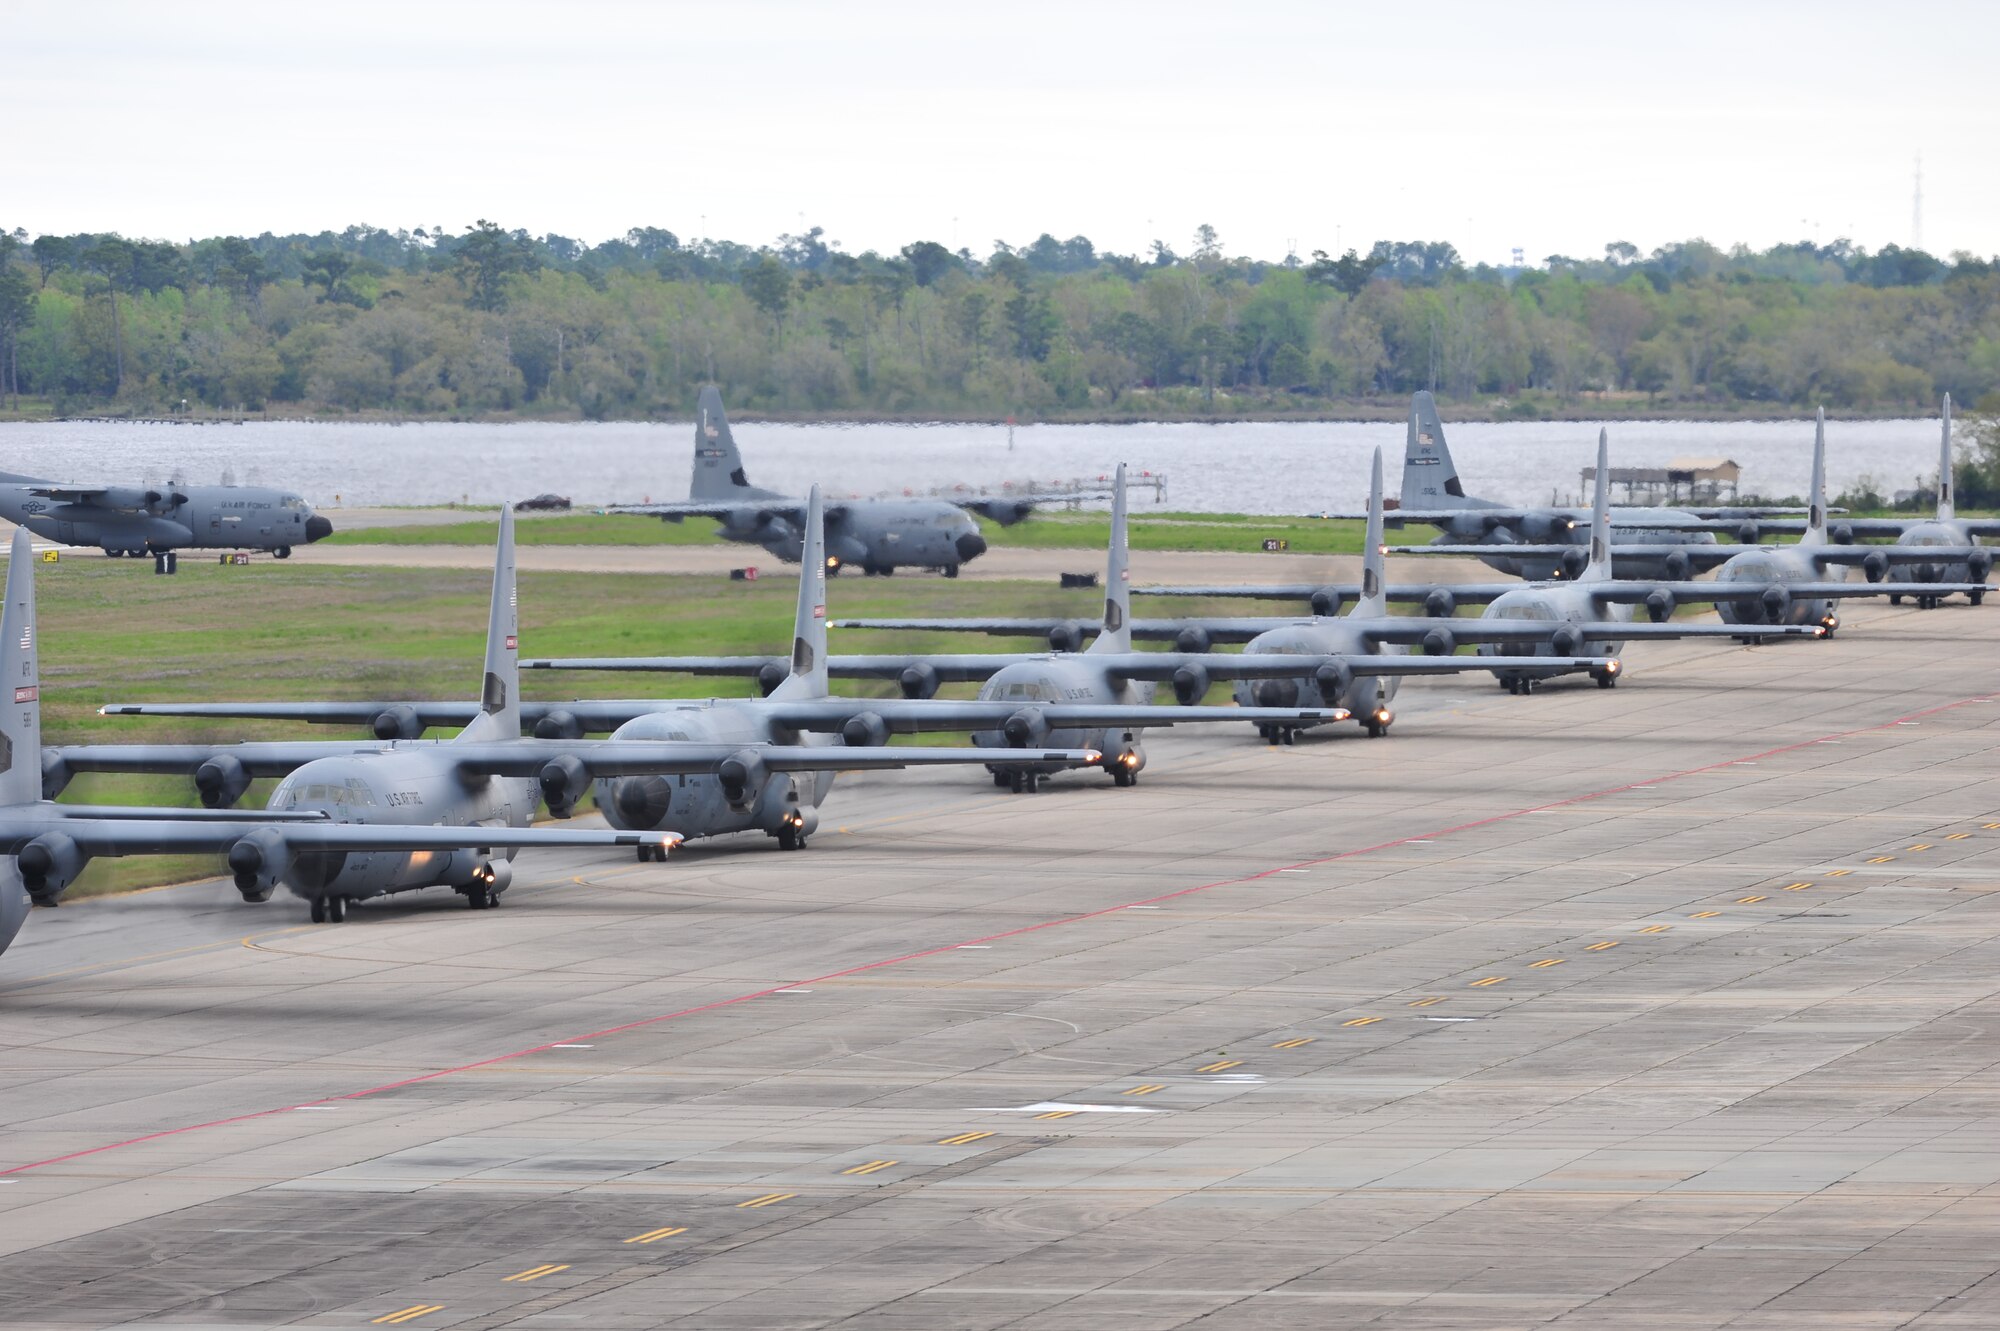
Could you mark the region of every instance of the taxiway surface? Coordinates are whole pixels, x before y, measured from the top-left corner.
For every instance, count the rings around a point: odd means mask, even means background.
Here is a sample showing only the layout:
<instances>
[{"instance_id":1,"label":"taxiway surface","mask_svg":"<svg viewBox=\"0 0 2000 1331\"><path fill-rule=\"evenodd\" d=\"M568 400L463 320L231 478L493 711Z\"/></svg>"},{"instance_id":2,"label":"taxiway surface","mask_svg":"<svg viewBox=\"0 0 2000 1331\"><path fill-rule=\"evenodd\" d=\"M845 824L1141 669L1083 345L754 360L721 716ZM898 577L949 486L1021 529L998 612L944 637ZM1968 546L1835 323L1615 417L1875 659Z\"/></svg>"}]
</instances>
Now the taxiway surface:
<instances>
[{"instance_id":1,"label":"taxiway surface","mask_svg":"<svg viewBox=\"0 0 2000 1331\"><path fill-rule=\"evenodd\" d=\"M9 1326L832 1327L1993 1327L2000 1312L2000 799L1995 793L2000 616L1957 609L1860 609L1833 642L1750 649L1680 644L1631 650L1622 688L1561 684L1519 699L1471 682L1408 692L1392 739L1318 738L1274 750L1243 735L1159 738L1137 789L1071 775L1036 796L1007 796L971 776L849 780L805 854L723 842L651 867L582 855L527 859L504 910L468 913L443 893L357 909L345 925L308 927L295 900L248 908L210 883L41 911L4 959L0 1320Z\"/></svg>"}]
</instances>

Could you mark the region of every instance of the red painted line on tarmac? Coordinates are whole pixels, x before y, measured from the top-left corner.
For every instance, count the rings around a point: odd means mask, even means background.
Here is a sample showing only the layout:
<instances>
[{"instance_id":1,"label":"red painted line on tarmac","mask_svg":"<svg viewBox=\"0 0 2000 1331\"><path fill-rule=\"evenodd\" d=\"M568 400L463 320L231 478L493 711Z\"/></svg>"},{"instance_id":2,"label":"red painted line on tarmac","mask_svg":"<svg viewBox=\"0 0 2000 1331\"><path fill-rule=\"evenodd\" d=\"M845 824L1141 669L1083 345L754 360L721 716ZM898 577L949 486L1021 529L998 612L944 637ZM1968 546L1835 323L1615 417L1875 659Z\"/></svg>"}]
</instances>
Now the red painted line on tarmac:
<instances>
[{"instance_id":1,"label":"red painted line on tarmac","mask_svg":"<svg viewBox=\"0 0 2000 1331\"><path fill-rule=\"evenodd\" d=\"M771 996L787 989L853 976L942 954L970 944L983 944L1101 918L1138 906L1153 905L1216 889L1260 881L1284 871L1338 862L1410 844L1479 829L1525 816L1603 799L1642 786L1657 785L1744 763L1793 753L1821 743L1872 733L1967 706L1996 700L2000 695L1989 694L1957 700L1870 725L1627 783L1318 858L1121 903L1079 915L1064 916L966 940L947 943L806 978L787 980L758 990L529 1047L363 1089L305 1102L179 1126L1 1169L1 1178L171 1137L257 1120L281 1114L358 1100L524 1058L569 1043L587 1042Z\"/></svg>"}]
</instances>

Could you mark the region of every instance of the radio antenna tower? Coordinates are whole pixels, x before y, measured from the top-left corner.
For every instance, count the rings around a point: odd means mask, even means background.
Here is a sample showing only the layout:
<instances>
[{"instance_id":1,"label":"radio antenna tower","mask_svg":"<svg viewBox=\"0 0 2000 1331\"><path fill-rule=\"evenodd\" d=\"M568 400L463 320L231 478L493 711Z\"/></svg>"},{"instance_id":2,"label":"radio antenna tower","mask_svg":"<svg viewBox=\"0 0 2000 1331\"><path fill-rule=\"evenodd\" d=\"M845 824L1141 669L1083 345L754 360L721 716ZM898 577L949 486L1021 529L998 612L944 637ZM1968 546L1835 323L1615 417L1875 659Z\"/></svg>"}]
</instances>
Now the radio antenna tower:
<instances>
[{"instance_id":1,"label":"radio antenna tower","mask_svg":"<svg viewBox=\"0 0 2000 1331\"><path fill-rule=\"evenodd\" d=\"M1911 232L1911 248L1915 250L1923 250L1923 176L1922 155L1920 151L1916 153L1914 175Z\"/></svg>"}]
</instances>

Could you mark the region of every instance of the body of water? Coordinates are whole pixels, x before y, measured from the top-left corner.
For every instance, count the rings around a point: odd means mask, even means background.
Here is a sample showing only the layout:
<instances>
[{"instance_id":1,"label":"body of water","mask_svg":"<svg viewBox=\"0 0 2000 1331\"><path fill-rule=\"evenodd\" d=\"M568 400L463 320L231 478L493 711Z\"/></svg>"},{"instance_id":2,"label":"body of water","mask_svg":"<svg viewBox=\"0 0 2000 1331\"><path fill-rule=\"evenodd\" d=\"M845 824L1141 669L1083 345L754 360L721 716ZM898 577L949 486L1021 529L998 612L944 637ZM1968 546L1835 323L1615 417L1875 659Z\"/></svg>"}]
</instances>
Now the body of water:
<instances>
[{"instance_id":1,"label":"body of water","mask_svg":"<svg viewBox=\"0 0 2000 1331\"><path fill-rule=\"evenodd\" d=\"M686 498L694 431L691 424L606 423L420 424L260 423L200 426L80 422L0 425L0 470L65 481L234 480L292 488L318 505L489 503L553 490L586 504ZM753 484L800 495L815 479L839 496L925 493L952 486L995 491L1004 484L1104 476L1119 462L1170 478L1166 504L1178 510L1282 514L1364 505L1370 450L1382 446L1391 493L1398 487L1405 428L1402 424L1322 423L1035 425L1009 427L972 425L810 425L750 423L733 427ZM1809 483L1812 422L1778 422L1629 422L1610 425L1613 466L1660 466L1682 457L1727 457L1741 464L1744 493L1803 495ZM1579 472L1594 459L1596 424L1451 423L1446 434L1469 493L1519 505L1580 494ZM1830 494L1868 475L1888 494L1934 476L1937 464L1936 420L1836 422L1828 427Z\"/></svg>"}]
</instances>

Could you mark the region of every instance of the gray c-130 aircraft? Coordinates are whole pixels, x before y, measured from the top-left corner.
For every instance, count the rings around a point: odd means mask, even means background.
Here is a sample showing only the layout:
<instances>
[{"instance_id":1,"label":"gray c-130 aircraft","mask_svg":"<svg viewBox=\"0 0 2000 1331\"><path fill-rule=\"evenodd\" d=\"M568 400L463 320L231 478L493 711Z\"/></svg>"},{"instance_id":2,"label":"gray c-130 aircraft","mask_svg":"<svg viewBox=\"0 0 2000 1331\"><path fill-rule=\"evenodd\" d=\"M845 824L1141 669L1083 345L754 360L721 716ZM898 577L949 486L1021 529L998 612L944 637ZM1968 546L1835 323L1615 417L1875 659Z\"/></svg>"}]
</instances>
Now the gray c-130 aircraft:
<instances>
[{"instance_id":1,"label":"gray c-130 aircraft","mask_svg":"<svg viewBox=\"0 0 2000 1331\"><path fill-rule=\"evenodd\" d=\"M789 679L769 700L735 700L736 706L651 700L605 742L569 736L521 739L513 515L502 508L482 702L454 715L467 721L467 731L452 741L286 741L212 745L92 745L46 751L43 787L59 789L74 772L188 772L210 807L232 805L254 777L289 774L269 802L274 810L325 804L340 818L526 824L541 797L557 816L569 816L594 781L603 781L602 812L615 829L681 838L764 831L788 850L803 849L836 772L1015 761L1025 756L1017 749L886 747L885 722L851 703L831 717L813 707L825 701L824 578L802 578ZM366 876L356 864L286 880L314 903L313 920L341 919L347 899L441 883L463 892L474 907L495 905L510 876L502 862L475 865L374 864ZM104 713L357 719L354 703L239 704L106 706ZM1100 755L1089 750L1037 744L1032 758L1058 769L1095 764ZM865 737L853 747L801 732L816 718L820 729L852 731L857 714ZM640 859L664 857L656 835L636 837Z\"/></svg>"},{"instance_id":2,"label":"gray c-130 aircraft","mask_svg":"<svg viewBox=\"0 0 2000 1331\"><path fill-rule=\"evenodd\" d=\"M227 485L77 485L0 472L0 515L42 537L69 546L97 546L113 557L152 555L156 573L176 573L179 550L187 548L264 550L283 560L295 547L320 540L332 533L332 524L298 494L266 487Z\"/></svg>"},{"instance_id":3,"label":"gray c-130 aircraft","mask_svg":"<svg viewBox=\"0 0 2000 1331\"><path fill-rule=\"evenodd\" d=\"M1075 499L1083 495L972 496L956 501L922 499L841 499L826 505L827 573L836 575L844 566L858 567L871 576L888 576L901 567L930 568L955 578L960 568L986 551L987 543L970 513L975 512L1004 526L1024 520L1038 503ZM806 526L806 503L750 484L717 388L707 385L700 391L689 501L676 503L608 505L609 512L647 515L677 522L689 517L713 518L722 524L718 533L724 540L760 545L786 564L800 562Z\"/></svg>"},{"instance_id":4,"label":"gray c-130 aircraft","mask_svg":"<svg viewBox=\"0 0 2000 1331\"><path fill-rule=\"evenodd\" d=\"M16 937L32 905L53 906L92 858L158 854L220 853L227 856L243 889L241 865L252 859L263 868L392 854L446 858L533 846L671 846L678 839L654 834L575 829L521 829L480 826L383 826L354 821L325 806L276 809L254 814L213 810L55 804L43 794L47 752L41 745L38 626L36 622L31 539L19 529L13 537L0 630L0 689L11 689L11 701L0 702L0 952ZM274 870L244 895L255 900L269 899L277 874Z\"/></svg>"}]
</instances>

